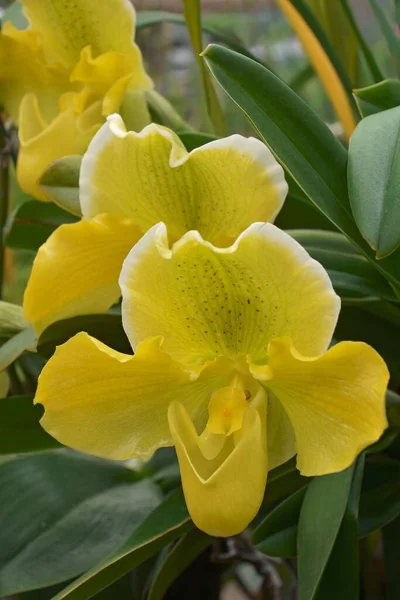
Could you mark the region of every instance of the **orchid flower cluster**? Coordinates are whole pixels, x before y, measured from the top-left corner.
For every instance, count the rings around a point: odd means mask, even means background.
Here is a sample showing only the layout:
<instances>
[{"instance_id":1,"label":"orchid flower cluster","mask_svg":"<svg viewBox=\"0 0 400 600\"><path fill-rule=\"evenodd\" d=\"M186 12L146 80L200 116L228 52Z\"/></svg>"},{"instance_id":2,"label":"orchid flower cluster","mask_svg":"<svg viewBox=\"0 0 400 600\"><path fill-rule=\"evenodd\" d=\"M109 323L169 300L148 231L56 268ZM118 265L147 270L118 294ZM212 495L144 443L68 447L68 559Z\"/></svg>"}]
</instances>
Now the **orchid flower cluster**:
<instances>
[{"instance_id":1,"label":"orchid flower cluster","mask_svg":"<svg viewBox=\"0 0 400 600\"><path fill-rule=\"evenodd\" d=\"M24 78L5 101L12 115L19 119L21 146L19 178L24 189L44 200L36 182L44 167L60 155L84 153L80 173L81 221L60 226L39 250L25 294L23 310L38 334L55 321L72 316L105 312L120 300L123 326L134 353L120 353L82 331L58 348L41 372L35 402L44 405L43 428L63 444L97 456L119 460L150 457L158 448L175 445L187 507L196 526L214 536L231 536L244 530L256 515L264 497L268 471L297 456L297 466L304 476L318 476L347 469L363 449L378 440L387 425L384 400L389 373L382 358L368 344L352 342L331 343L341 304L326 271L292 237L272 224L283 205L288 188L282 168L262 141L235 135L214 141L188 152L174 131L149 123L138 132L127 129L121 116L125 96L152 84L143 69L139 49L131 42L135 14L125 0L100 3L94 19L90 0L78 3L87 27L72 27L66 3L40 0L23 0L32 28L22 33L9 26L1 34L0 53L12 43L15 61L29 53L34 58L18 76ZM15 76L12 64L0 64L2 82ZM62 36L55 36L52 23L63 18ZM97 31L112 11L112 26Z\"/></svg>"}]
</instances>

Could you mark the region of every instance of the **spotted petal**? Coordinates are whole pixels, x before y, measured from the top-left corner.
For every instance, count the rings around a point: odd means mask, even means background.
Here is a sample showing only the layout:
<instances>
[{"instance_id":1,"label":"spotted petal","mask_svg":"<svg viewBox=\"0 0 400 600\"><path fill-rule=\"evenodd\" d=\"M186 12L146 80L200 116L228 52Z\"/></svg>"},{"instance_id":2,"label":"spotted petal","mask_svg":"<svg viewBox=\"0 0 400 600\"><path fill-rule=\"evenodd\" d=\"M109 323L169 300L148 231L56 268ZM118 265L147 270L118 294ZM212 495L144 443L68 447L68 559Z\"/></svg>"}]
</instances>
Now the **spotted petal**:
<instances>
[{"instance_id":1,"label":"spotted petal","mask_svg":"<svg viewBox=\"0 0 400 600\"><path fill-rule=\"evenodd\" d=\"M109 215L103 215L89 221L83 219L79 222L60 226L40 248L35 259L24 297L24 310L26 319L31 321L37 334L54 321L80 314L100 313L106 311L120 296L118 278L124 259L132 247L140 237L140 232L131 220Z\"/></svg>"},{"instance_id":2,"label":"spotted petal","mask_svg":"<svg viewBox=\"0 0 400 600\"><path fill-rule=\"evenodd\" d=\"M385 363L376 351L366 344L355 342L341 342L319 357L309 358L299 353L289 338L282 338L270 342L268 366L254 366L253 373L268 389L272 390L282 404L292 424L295 433L298 458L298 467L303 475L321 475L342 470L348 467L363 449L378 440L387 425L385 413L385 393L389 376Z\"/></svg>"},{"instance_id":3,"label":"spotted petal","mask_svg":"<svg viewBox=\"0 0 400 600\"><path fill-rule=\"evenodd\" d=\"M198 376L186 370L163 352L159 338L148 339L138 346L134 356L122 354L114 351L85 333L80 333L58 348L41 373L35 402L43 404L46 411L40 423L50 434L64 444L81 451L107 458L124 459L151 455L158 447L173 445L167 417L168 407L171 402L176 400L185 406L193 420L201 427L205 425L207 400L215 390L226 384L227 380L218 365L211 365Z\"/></svg>"},{"instance_id":4,"label":"spotted petal","mask_svg":"<svg viewBox=\"0 0 400 600\"><path fill-rule=\"evenodd\" d=\"M144 231L160 221L166 222L171 240L176 240L189 230L196 229L207 239L219 245L233 242L240 233L254 221L272 221L280 209L287 193L287 187L282 169L264 144L258 140L237 135L209 143L188 153L176 135L166 128L152 124L139 133L127 132L119 115L112 115L92 141L82 163L80 183L82 210L87 219L103 212L120 214L133 218Z\"/></svg>"},{"instance_id":5,"label":"spotted petal","mask_svg":"<svg viewBox=\"0 0 400 600\"><path fill-rule=\"evenodd\" d=\"M175 359L190 364L203 362L221 355L235 359L239 356L250 354L255 362L266 360L268 344L273 338L289 334L299 350L309 355L319 354L327 348L336 323L340 302L323 267L311 258L303 248L287 234L270 224L257 223L248 228L230 248L218 248L203 240L198 232L189 232L169 250L165 224L153 227L132 250L124 263L120 279L123 298L123 318L124 326L133 346L146 337L163 334L166 349Z\"/></svg>"}]
</instances>

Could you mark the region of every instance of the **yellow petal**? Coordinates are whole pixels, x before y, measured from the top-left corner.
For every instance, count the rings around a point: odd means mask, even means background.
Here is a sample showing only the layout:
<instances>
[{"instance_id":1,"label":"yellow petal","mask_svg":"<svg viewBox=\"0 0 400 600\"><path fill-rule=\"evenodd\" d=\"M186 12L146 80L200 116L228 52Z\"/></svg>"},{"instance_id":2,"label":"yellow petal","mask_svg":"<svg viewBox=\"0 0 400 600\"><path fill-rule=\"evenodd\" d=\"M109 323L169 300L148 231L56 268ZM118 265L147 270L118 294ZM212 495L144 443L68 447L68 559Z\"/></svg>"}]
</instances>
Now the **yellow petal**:
<instances>
[{"instance_id":1,"label":"yellow petal","mask_svg":"<svg viewBox=\"0 0 400 600\"><path fill-rule=\"evenodd\" d=\"M196 229L207 239L217 244L226 244L234 241L239 234L254 221L272 221L281 208L287 192L283 171L264 144L258 140L237 135L209 143L188 153L176 135L166 128L152 124L139 133L127 132L120 115L112 115L93 140L83 160L81 172L81 197L83 214L88 218L105 211L132 217L144 231L160 221L165 222L172 240L179 239L187 230Z\"/></svg>"},{"instance_id":2,"label":"yellow petal","mask_svg":"<svg viewBox=\"0 0 400 600\"><path fill-rule=\"evenodd\" d=\"M179 402L172 403L169 409L168 418L179 461L184 493L190 515L198 528L213 536L233 536L244 530L256 515L263 499L266 482L268 466L266 435L266 404L265 395L255 404L246 408L243 418L243 427L237 434L225 437L225 444L215 458L207 459L202 451L200 439L185 407Z\"/></svg>"},{"instance_id":3,"label":"yellow petal","mask_svg":"<svg viewBox=\"0 0 400 600\"><path fill-rule=\"evenodd\" d=\"M20 109L20 127L19 131L20 147L17 170L18 181L22 189L27 193L40 200L45 201L49 200L44 191L39 187L38 182L46 169L55 160L67 155L79 155L84 153L90 141L102 122L101 102L91 105L80 117L75 114L71 105L46 126L41 114L37 99L33 94L27 94L23 99Z\"/></svg>"},{"instance_id":4,"label":"yellow petal","mask_svg":"<svg viewBox=\"0 0 400 600\"><path fill-rule=\"evenodd\" d=\"M280 7L299 38L310 61L318 75L330 99L338 118L342 123L348 139L354 130L356 125L355 118L345 89L334 67L319 41L314 34L311 29L291 2L290 0L277 0Z\"/></svg>"},{"instance_id":5,"label":"yellow petal","mask_svg":"<svg viewBox=\"0 0 400 600\"><path fill-rule=\"evenodd\" d=\"M35 402L43 404L45 411L41 424L50 434L64 444L84 452L112 459L124 459L151 455L158 447L173 445L168 423L167 413L169 404L175 400L183 403L194 420L205 426L207 398L226 381L217 365L204 370L198 378L173 361L161 348L159 338L148 339L139 345L134 356L118 353L84 333L79 333L57 349L40 374Z\"/></svg>"},{"instance_id":6,"label":"yellow petal","mask_svg":"<svg viewBox=\"0 0 400 600\"><path fill-rule=\"evenodd\" d=\"M24 310L26 319L32 322L37 334L54 321L81 314L91 314L104 312L120 297L120 289L118 285L118 279L124 258L141 235L137 228L130 220L110 215L103 215L89 221L83 219L79 222L60 226L55 231L40 248L35 259L24 297Z\"/></svg>"},{"instance_id":7,"label":"yellow petal","mask_svg":"<svg viewBox=\"0 0 400 600\"><path fill-rule=\"evenodd\" d=\"M323 267L309 256L305 250L287 234L271 224L257 223L248 228L230 248L217 248L202 239L198 232L189 232L169 250L165 224L154 226L131 251L124 264L120 279L123 301L123 316L124 326L133 346L146 337L163 334L166 349L175 359L189 364L198 363L220 356L235 357L250 354L255 362L266 360L268 343L277 336L290 335L300 350L310 355L323 352L328 346L336 323L340 302Z\"/></svg>"},{"instance_id":8,"label":"yellow petal","mask_svg":"<svg viewBox=\"0 0 400 600\"><path fill-rule=\"evenodd\" d=\"M362 450L379 439L387 425L385 410L385 393L389 375L384 361L375 350L366 344L357 342L341 342L320 357L310 358L303 356L297 351L289 338L282 338L270 342L268 366L255 368L254 373L280 400L294 428L298 457L298 467L303 475L321 475L339 471L348 467Z\"/></svg>"},{"instance_id":9,"label":"yellow petal","mask_svg":"<svg viewBox=\"0 0 400 600\"><path fill-rule=\"evenodd\" d=\"M130 91L137 91L144 90L152 86L152 82L143 69L141 55L137 47L135 46L137 52L136 63L133 64L131 58L118 52L110 51L93 58L91 45L82 49L80 59L71 74L71 81L76 81L88 85L91 89L94 95L104 95L117 82L123 80L127 80L123 87L123 92L129 86ZM118 109L120 104L115 103L115 113ZM121 93L120 102L122 98Z\"/></svg>"},{"instance_id":10,"label":"yellow petal","mask_svg":"<svg viewBox=\"0 0 400 600\"><path fill-rule=\"evenodd\" d=\"M60 62L71 69L79 62L81 50L91 44L95 57L110 51L118 52L125 55L136 66L141 53L133 42L135 30L135 12L129 0L110 0L98 2L97 0L80 0L71 4L71 0L23 0L25 12L31 24L31 29L40 33L48 59L53 62Z\"/></svg>"},{"instance_id":11,"label":"yellow petal","mask_svg":"<svg viewBox=\"0 0 400 600\"><path fill-rule=\"evenodd\" d=\"M15 28L11 23L7 22L0 32L0 100L10 114L15 123L18 123L19 109L22 100L27 92L36 93L42 111L46 119L54 118L58 112L58 97L71 87L68 72L59 67L47 65L39 37L35 32L28 30L21 31Z\"/></svg>"},{"instance_id":12,"label":"yellow petal","mask_svg":"<svg viewBox=\"0 0 400 600\"><path fill-rule=\"evenodd\" d=\"M6 371L2 371L1 373L0 371L0 398L2 398L6 397L8 392L9 386L9 380L8 375Z\"/></svg>"}]
</instances>

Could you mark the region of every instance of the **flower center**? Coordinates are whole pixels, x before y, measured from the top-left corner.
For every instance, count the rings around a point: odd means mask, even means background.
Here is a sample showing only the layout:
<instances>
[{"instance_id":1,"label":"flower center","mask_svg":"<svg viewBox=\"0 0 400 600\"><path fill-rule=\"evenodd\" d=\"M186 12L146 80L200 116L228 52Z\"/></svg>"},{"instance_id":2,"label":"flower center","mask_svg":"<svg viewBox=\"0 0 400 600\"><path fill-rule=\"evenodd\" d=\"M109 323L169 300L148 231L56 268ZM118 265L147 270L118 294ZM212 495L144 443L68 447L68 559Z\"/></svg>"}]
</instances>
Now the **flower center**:
<instances>
[{"instance_id":1,"label":"flower center","mask_svg":"<svg viewBox=\"0 0 400 600\"><path fill-rule=\"evenodd\" d=\"M251 396L249 392L244 389L243 381L236 375L230 386L219 389L212 396L208 404L209 417L206 428L211 433L229 435L242 428L243 414L248 405L248 402Z\"/></svg>"}]
</instances>

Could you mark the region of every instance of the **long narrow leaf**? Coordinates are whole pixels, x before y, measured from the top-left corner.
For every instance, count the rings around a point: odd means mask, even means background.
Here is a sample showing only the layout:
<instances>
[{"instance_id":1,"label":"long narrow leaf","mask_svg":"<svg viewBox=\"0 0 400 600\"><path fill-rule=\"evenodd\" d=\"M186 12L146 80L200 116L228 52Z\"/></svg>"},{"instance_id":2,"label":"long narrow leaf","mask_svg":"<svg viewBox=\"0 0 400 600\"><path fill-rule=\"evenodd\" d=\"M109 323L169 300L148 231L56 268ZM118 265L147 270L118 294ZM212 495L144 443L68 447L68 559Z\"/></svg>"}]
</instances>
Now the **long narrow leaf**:
<instances>
[{"instance_id":1,"label":"long narrow leaf","mask_svg":"<svg viewBox=\"0 0 400 600\"><path fill-rule=\"evenodd\" d=\"M223 136L226 135L226 125L224 115L221 107L214 87L208 72L202 60L200 55L203 49L201 19L200 0L183 0L185 16L186 21L197 63L201 74L206 100L208 112L215 131L219 135Z\"/></svg>"},{"instance_id":2,"label":"long narrow leaf","mask_svg":"<svg viewBox=\"0 0 400 600\"><path fill-rule=\"evenodd\" d=\"M362 237L356 226L350 210L347 186L347 153L345 149L309 106L304 102L283 82L264 67L230 50L214 45L209 45L203 55L214 76L233 101L240 107L261 137L282 164L287 172L318 209L331 221L336 228L347 236L379 271L396 286L400 288L400 251L382 260L376 261L374 252Z\"/></svg>"}]
</instances>

